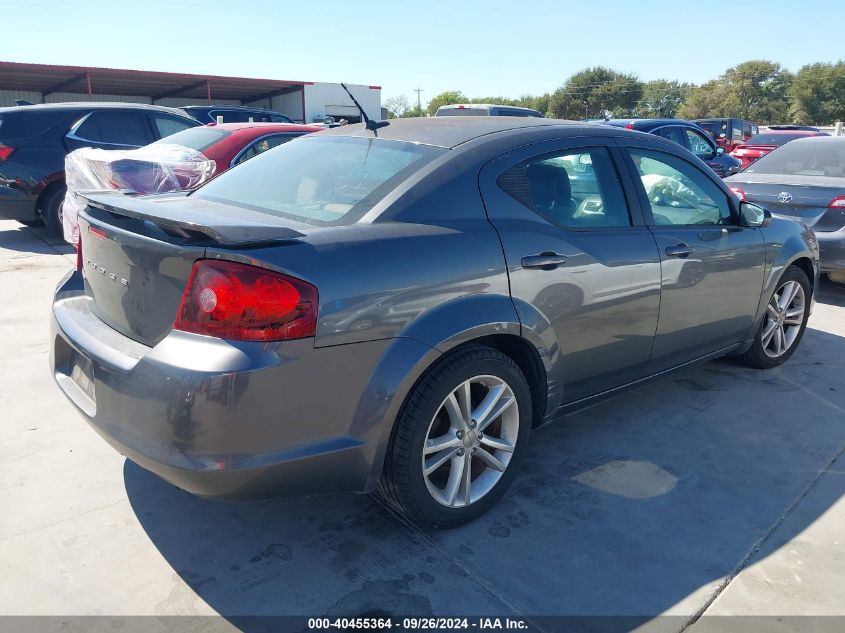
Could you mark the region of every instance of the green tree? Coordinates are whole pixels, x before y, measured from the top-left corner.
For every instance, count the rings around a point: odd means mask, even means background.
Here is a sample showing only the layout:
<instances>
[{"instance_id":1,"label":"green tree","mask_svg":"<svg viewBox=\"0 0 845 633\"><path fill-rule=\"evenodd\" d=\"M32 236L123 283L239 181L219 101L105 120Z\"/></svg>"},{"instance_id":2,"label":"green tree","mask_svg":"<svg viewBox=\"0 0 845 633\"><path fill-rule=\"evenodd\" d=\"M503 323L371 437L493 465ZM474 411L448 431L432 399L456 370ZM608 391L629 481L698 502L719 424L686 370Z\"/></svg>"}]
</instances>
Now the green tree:
<instances>
[{"instance_id":1,"label":"green tree","mask_svg":"<svg viewBox=\"0 0 845 633\"><path fill-rule=\"evenodd\" d=\"M642 95L635 108L635 116L639 118L674 118L681 106L687 98L694 86L687 83L660 79L647 82L643 85Z\"/></svg>"},{"instance_id":2,"label":"green tree","mask_svg":"<svg viewBox=\"0 0 845 633\"><path fill-rule=\"evenodd\" d=\"M825 63L815 63L804 66L796 73L789 90L790 102L789 117L793 123L803 124L827 125L845 119L845 60L835 64Z\"/></svg>"},{"instance_id":3,"label":"green tree","mask_svg":"<svg viewBox=\"0 0 845 633\"><path fill-rule=\"evenodd\" d=\"M429 115L433 116L438 108L443 105L449 105L459 103L467 103L468 99L462 92L455 90L450 91L446 91L437 95L430 100L427 108Z\"/></svg>"},{"instance_id":4,"label":"green tree","mask_svg":"<svg viewBox=\"0 0 845 633\"><path fill-rule=\"evenodd\" d=\"M609 114L615 117L633 116L637 104L642 94L643 86L636 75L623 73L607 68L599 66L583 70L573 75L549 97L548 111L555 117L578 119L604 116Z\"/></svg>"},{"instance_id":5,"label":"green tree","mask_svg":"<svg viewBox=\"0 0 845 633\"><path fill-rule=\"evenodd\" d=\"M789 112L789 88L792 81L792 74L778 64L767 60L749 60L729 69L717 79L708 82L692 90L684 103L678 110L678 115L683 118L724 117L734 117L747 119L763 124L770 124L786 120Z\"/></svg>"}]
</instances>

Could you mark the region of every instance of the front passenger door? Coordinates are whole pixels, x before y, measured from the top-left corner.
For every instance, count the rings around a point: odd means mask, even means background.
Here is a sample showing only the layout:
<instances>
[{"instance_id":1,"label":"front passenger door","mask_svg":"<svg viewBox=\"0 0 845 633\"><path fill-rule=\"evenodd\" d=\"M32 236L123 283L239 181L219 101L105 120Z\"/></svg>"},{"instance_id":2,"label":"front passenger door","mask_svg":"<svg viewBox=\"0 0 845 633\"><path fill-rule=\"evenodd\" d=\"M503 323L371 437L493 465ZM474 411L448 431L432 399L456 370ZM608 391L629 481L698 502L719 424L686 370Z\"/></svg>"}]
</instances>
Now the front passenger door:
<instances>
[{"instance_id":1,"label":"front passenger door","mask_svg":"<svg viewBox=\"0 0 845 633\"><path fill-rule=\"evenodd\" d=\"M765 246L759 229L741 227L728 195L709 175L691 162L672 153L639 147L628 147L627 153L648 224L656 240L661 261L662 286L660 312L650 370L656 372L726 348L745 339L749 332L759 304L763 281Z\"/></svg>"}]
</instances>

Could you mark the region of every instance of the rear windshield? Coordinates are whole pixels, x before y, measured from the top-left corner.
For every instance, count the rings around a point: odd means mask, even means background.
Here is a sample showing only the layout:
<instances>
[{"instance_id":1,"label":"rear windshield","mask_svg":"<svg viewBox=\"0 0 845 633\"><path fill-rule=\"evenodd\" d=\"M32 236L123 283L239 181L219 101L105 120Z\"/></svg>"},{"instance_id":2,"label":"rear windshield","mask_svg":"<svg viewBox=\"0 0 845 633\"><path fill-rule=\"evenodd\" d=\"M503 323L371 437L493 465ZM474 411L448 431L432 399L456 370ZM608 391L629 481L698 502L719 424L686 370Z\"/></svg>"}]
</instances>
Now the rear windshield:
<instances>
[{"instance_id":1,"label":"rear windshield","mask_svg":"<svg viewBox=\"0 0 845 633\"><path fill-rule=\"evenodd\" d=\"M797 138L802 138L806 137L806 134L770 134L763 133L751 137L746 143L748 145L774 145L779 146Z\"/></svg>"},{"instance_id":2,"label":"rear windshield","mask_svg":"<svg viewBox=\"0 0 845 633\"><path fill-rule=\"evenodd\" d=\"M317 136L300 138L270 150L222 174L192 194L199 198L241 206L276 216L318 226L331 226L352 224L410 175L447 150L424 145L371 138Z\"/></svg>"},{"instance_id":3,"label":"rear windshield","mask_svg":"<svg viewBox=\"0 0 845 633\"><path fill-rule=\"evenodd\" d=\"M727 134L727 122L716 121L704 122L699 121L698 124L713 136L716 138Z\"/></svg>"},{"instance_id":4,"label":"rear windshield","mask_svg":"<svg viewBox=\"0 0 845 633\"><path fill-rule=\"evenodd\" d=\"M443 108L436 111L436 116L488 116L490 113L487 108Z\"/></svg>"},{"instance_id":5,"label":"rear windshield","mask_svg":"<svg viewBox=\"0 0 845 633\"><path fill-rule=\"evenodd\" d=\"M231 134L231 131L213 127L197 126L178 132L154 142L153 144L166 144L171 145L176 144L196 150L200 152L221 140Z\"/></svg>"},{"instance_id":6,"label":"rear windshield","mask_svg":"<svg viewBox=\"0 0 845 633\"><path fill-rule=\"evenodd\" d=\"M786 144L767 154L749 166L744 172L749 173L760 173L786 175L821 176L845 178L845 141L834 143L828 142L803 141Z\"/></svg>"}]
</instances>

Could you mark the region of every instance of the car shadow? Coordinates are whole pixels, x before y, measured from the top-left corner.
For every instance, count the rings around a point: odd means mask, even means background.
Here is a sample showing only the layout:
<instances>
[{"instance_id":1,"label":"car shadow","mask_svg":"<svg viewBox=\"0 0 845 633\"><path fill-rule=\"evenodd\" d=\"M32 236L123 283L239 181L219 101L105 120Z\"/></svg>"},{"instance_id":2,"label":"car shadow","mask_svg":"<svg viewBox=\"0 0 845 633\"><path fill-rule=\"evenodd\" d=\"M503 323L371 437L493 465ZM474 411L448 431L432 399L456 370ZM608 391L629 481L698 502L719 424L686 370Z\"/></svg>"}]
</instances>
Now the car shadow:
<instances>
[{"instance_id":1,"label":"car shadow","mask_svg":"<svg viewBox=\"0 0 845 633\"><path fill-rule=\"evenodd\" d=\"M3 222L3 230L0 230L0 249L36 254L75 254L76 250L62 238L54 235L44 226L27 226L13 222Z\"/></svg>"},{"instance_id":2,"label":"car shadow","mask_svg":"<svg viewBox=\"0 0 845 633\"><path fill-rule=\"evenodd\" d=\"M725 358L652 383L535 432L526 465L508 494L491 512L471 524L449 531L421 530L407 524L367 496L342 495L254 502L212 502L188 495L127 461L124 468L125 487L134 512L153 544L175 571L174 582L184 582L215 611L246 630L245 615L424 615L475 614L655 616L668 610L686 615L668 627L677 629L716 592L723 579L735 573L777 527L779 543L799 533L841 496L841 488L828 486L813 499L818 513L802 524L780 520L845 446L843 371L845 367L845 338L809 328L801 346L785 366L766 372L747 369ZM175 602L158 607L160 614L185 612L186 604Z\"/></svg>"},{"instance_id":3,"label":"car shadow","mask_svg":"<svg viewBox=\"0 0 845 633\"><path fill-rule=\"evenodd\" d=\"M834 283L825 277L823 277L820 282L818 292L816 296L817 302L840 307L845 307L845 284Z\"/></svg>"}]
</instances>

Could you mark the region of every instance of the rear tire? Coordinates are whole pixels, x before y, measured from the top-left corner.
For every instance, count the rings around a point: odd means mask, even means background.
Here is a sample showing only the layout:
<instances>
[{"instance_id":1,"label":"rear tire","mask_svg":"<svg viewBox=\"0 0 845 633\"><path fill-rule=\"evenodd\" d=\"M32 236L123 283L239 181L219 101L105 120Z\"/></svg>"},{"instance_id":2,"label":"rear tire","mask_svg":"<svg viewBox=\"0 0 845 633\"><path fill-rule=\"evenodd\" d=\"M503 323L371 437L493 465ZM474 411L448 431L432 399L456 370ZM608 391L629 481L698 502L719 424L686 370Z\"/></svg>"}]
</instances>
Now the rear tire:
<instances>
[{"instance_id":1,"label":"rear tire","mask_svg":"<svg viewBox=\"0 0 845 633\"><path fill-rule=\"evenodd\" d=\"M494 349L481 345L469 345L448 355L426 373L410 393L397 419L387 451L385 466L377 493L394 508L418 524L437 527L452 527L471 521L489 510L505 493L518 469L526 451L532 418L532 403L529 385L518 365L509 357Z\"/></svg>"},{"instance_id":2,"label":"rear tire","mask_svg":"<svg viewBox=\"0 0 845 633\"><path fill-rule=\"evenodd\" d=\"M775 290L767 305L767 310L759 327L751 348L739 358L747 365L755 368L766 369L776 367L787 361L797 348L805 332L812 295L810 283L805 272L796 266L789 266L778 282Z\"/></svg>"},{"instance_id":3,"label":"rear tire","mask_svg":"<svg viewBox=\"0 0 845 633\"><path fill-rule=\"evenodd\" d=\"M64 233L62 218L62 207L66 193L66 187L62 186L56 186L46 193L42 199L41 204L41 216L47 228L53 236L59 237L63 237Z\"/></svg>"}]
</instances>

